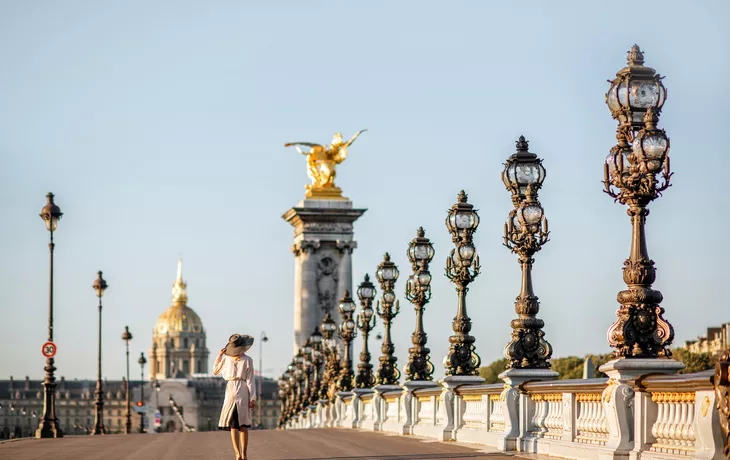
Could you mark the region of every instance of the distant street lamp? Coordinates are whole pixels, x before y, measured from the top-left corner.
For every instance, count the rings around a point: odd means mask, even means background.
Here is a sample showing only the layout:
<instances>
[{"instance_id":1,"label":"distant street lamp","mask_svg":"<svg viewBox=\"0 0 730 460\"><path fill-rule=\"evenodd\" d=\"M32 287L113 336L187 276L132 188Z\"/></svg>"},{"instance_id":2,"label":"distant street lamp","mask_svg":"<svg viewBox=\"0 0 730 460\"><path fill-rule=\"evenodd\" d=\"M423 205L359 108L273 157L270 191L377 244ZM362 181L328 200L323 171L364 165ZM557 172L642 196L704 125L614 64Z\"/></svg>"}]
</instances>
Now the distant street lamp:
<instances>
[{"instance_id":1,"label":"distant street lamp","mask_svg":"<svg viewBox=\"0 0 730 460\"><path fill-rule=\"evenodd\" d=\"M323 337L319 330L319 326L318 325L310 336L312 361L313 368L312 387L310 391L310 405L316 405L320 397L322 378L323 352L322 354Z\"/></svg>"},{"instance_id":2,"label":"distant street lamp","mask_svg":"<svg viewBox=\"0 0 730 460\"><path fill-rule=\"evenodd\" d=\"M413 269L413 274L409 276L406 286L406 298L415 305L416 317L416 326L412 336L412 346L409 350L409 359L406 368L407 381L431 381L434 368L429 356L430 350L426 347L427 341L427 335L424 330L423 319L423 314L426 303L430 300L431 294L429 264L434 255L434 249L429 239L425 237L425 230L421 226L417 231L417 237L410 242L407 254Z\"/></svg>"},{"instance_id":3,"label":"distant street lamp","mask_svg":"<svg viewBox=\"0 0 730 460\"><path fill-rule=\"evenodd\" d=\"M469 334L472 325L467 313L466 302L466 295L469 285L478 275L480 271L479 257L473 244L473 234L477 229L479 222L478 214L468 202L466 193L462 190L458 196L458 202L449 210L446 220L446 224L456 248L452 250L446 262L446 275L455 284L458 295L458 302L457 313L453 320L452 325L454 333L449 339L450 345L448 354L444 361L445 371L446 376L475 376L479 374L479 367L481 360L475 350L475 338Z\"/></svg>"},{"instance_id":4,"label":"distant street lamp","mask_svg":"<svg viewBox=\"0 0 730 460\"><path fill-rule=\"evenodd\" d=\"M377 312L383 321L384 327L384 338L381 349L382 354L379 359L380 365L376 377L376 383L379 385L397 385L400 377L400 372L397 368L397 359L394 355L395 349L391 339L391 324L393 319L399 312L399 303L394 293L394 286L399 274L397 267L390 259L390 255L385 253L383 262L379 264L376 275L381 287L382 292L382 302L378 300L377 307Z\"/></svg>"},{"instance_id":5,"label":"distant street lamp","mask_svg":"<svg viewBox=\"0 0 730 460\"><path fill-rule=\"evenodd\" d=\"M257 417L258 426L262 426L262 404L263 400L262 396L263 382L263 344L269 340L264 331L261 332L260 341L261 343L259 347L259 371L258 392Z\"/></svg>"},{"instance_id":6,"label":"distant street lamp","mask_svg":"<svg viewBox=\"0 0 730 460\"><path fill-rule=\"evenodd\" d=\"M535 317L539 311L539 301L533 290L532 275L533 257L549 239L548 223L542 207L537 198L537 192L540 188L545 177L545 170L540 159L534 154L528 151L528 141L521 135L516 144L517 152L508 158L502 176L507 189L512 192L512 200L515 207L510 213L508 220L504 227L504 245L517 255L522 271L522 281L520 295L516 298L515 307L518 318L511 321L512 331L510 343L505 347L504 354L508 361L508 368L546 369L551 367L549 362L552 352L552 347L544 338L544 321Z\"/></svg>"},{"instance_id":7,"label":"distant street lamp","mask_svg":"<svg viewBox=\"0 0 730 460\"><path fill-rule=\"evenodd\" d=\"M125 343L126 347L126 387L125 391L126 395L126 411L125 434L130 434L132 430L131 429L132 424L131 419L130 394L129 390L130 386L129 381L130 377L129 362L129 342L133 337L129 330L128 326L125 326L125 330L122 335L122 339Z\"/></svg>"},{"instance_id":8,"label":"distant street lamp","mask_svg":"<svg viewBox=\"0 0 730 460\"><path fill-rule=\"evenodd\" d=\"M140 358L138 359L138 363L140 366L141 371L140 390L141 394L140 395L140 399L142 403L142 412L140 412L140 428L139 433L145 433L146 431L144 424L145 418L144 407L144 367L147 361L144 356L144 352L140 352Z\"/></svg>"},{"instance_id":9,"label":"distant street lamp","mask_svg":"<svg viewBox=\"0 0 730 460\"><path fill-rule=\"evenodd\" d=\"M627 289L620 292L617 297L620 306L615 323L608 330L608 341L615 357L650 358L661 356L672 356L669 347L674 337L673 326L663 318L664 309L660 305L663 299L662 293L651 288L657 276L654 263L649 257L646 241L645 222L650 210L646 207L669 187L672 174L668 155L669 141L664 130L657 127L659 115L666 98L666 91L658 74L651 68L644 66L644 55L635 44L628 53L628 65L617 73L617 77L611 84L606 100L613 117L618 120L617 145L613 147L604 164L604 191L616 201L627 206L632 225L632 237L630 255L624 263L623 276Z\"/></svg>"},{"instance_id":10,"label":"distant street lamp","mask_svg":"<svg viewBox=\"0 0 730 460\"><path fill-rule=\"evenodd\" d=\"M375 286L370 281L369 275L366 274L363 282L358 287L357 294L361 305L361 309L357 319L357 326L362 331L363 343L362 350L360 354L360 362L358 365L358 373L356 379L356 388L371 388L375 382L375 378L373 372L373 365L370 363L371 357L368 346L368 339L370 332L375 327L376 321L375 312L372 307L372 303L376 293Z\"/></svg>"},{"instance_id":11,"label":"distant street lamp","mask_svg":"<svg viewBox=\"0 0 730 460\"><path fill-rule=\"evenodd\" d=\"M340 371L340 365L337 348L334 342L333 337L337 329L337 325L331 317L330 312L327 311L323 320L320 325L320 330L323 337L323 349L325 360L322 382L320 386L320 399L328 399L333 400L335 395L335 391L329 391L335 387L336 381Z\"/></svg>"},{"instance_id":12,"label":"distant street lamp","mask_svg":"<svg viewBox=\"0 0 730 460\"><path fill-rule=\"evenodd\" d=\"M59 438L63 437L63 433L60 427L60 423L55 414L55 390L56 386L54 374L56 368L54 365L54 357L46 358L44 386L44 404L43 415L38 428L35 434L36 438ZM63 214L60 209L54 202L54 196L51 192L46 195L47 203L41 210L40 217L44 220L46 227L50 234L49 250L50 254L49 302L48 327L48 341L53 343L53 297L54 251L55 245L53 241L53 234L57 227L58 222Z\"/></svg>"},{"instance_id":13,"label":"distant street lamp","mask_svg":"<svg viewBox=\"0 0 730 460\"><path fill-rule=\"evenodd\" d=\"M339 301L339 309L342 316L342 321L339 326L338 334L344 345L344 350L339 377L336 384L338 391L346 392L352 390L354 377L351 353L351 342L356 336L357 329L355 321L353 319L353 314L356 309L356 305L352 299L348 290L345 290L343 298Z\"/></svg>"},{"instance_id":14,"label":"distant street lamp","mask_svg":"<svg viewBox=\"0 0 730 460\"><path fill-rule=\"evenodd\" d=\"M98 365L97 380L95 394L95 405L96 409L95 416L95 423L92 435L101 435L105 434L105 429L103 421L103 410L104 406L102 380L102 298L108 286L102 275L102 271L98 271L97 279L92 284L98 298Z\"/></svg>"}]
</instances>

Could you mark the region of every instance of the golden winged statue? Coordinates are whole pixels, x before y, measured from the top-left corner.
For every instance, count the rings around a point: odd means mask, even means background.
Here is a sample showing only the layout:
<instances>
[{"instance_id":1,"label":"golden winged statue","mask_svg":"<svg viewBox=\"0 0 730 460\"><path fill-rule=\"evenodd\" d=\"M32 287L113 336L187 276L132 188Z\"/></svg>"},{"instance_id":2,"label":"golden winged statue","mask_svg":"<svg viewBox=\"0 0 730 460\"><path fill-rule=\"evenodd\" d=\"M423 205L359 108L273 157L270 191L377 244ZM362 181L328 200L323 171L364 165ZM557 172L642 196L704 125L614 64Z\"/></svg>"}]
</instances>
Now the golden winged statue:
<instances>
[{"instance_id":1,"label":"golden winged statue","mask_svg":"<svg viewBox=\"0 0 730 460\"><path fill-rule=\"evenodd\" d=\"M336 198L341 197L341 189L335 186L334 181L336 174L336 165L342 163L346 158L348 152L347 148L356 140L359 135L368 130L360 130L348 141L344 143L341 133L335 133L330 146L304 142L294 142L285 144L285 147L294 146L299 153L307 156L307 173L312 183L306 186L306 196L313 198ZM302 147L309 148L308 152Z\"/></svg>"}]
</instances>

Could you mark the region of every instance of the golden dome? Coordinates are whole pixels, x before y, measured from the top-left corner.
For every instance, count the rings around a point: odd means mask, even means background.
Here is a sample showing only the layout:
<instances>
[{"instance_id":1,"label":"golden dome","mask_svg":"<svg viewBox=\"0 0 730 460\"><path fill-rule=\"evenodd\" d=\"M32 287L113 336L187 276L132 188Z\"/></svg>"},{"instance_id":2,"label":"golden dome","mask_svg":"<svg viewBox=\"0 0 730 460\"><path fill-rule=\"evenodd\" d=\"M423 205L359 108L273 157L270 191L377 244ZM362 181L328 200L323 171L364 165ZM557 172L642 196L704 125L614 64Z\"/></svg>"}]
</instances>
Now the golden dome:
<instances>
[{"instance_id":1,"label":"golden dome","mask_svg":"<svg viewBox=\"0 0 730 460\"><path fill-rule=\"evenodd\" d=\"M154 336L163 336L169 333L178 333L182 332L195 333L204 333L202 322L198 315L191 308L186 305L188 299L186 290L187 286L182 277L182 260L178 261L177 279L173 285L172 294L172 305L159 316L154 329Z\"/></svg>"},{"instance_id":2,"label":"golden dome","mask_svg":"<svg viewBox=\"0 0 730 460\"><path fill-rule=\"evenodd\" d=\"M189 332L190 333L203 333L203 325L201 320L194 310L187 306L178 304L170 307L159 316L154 329L155 336L163 336L169 333Z\"/></svg>"}]
</instances>

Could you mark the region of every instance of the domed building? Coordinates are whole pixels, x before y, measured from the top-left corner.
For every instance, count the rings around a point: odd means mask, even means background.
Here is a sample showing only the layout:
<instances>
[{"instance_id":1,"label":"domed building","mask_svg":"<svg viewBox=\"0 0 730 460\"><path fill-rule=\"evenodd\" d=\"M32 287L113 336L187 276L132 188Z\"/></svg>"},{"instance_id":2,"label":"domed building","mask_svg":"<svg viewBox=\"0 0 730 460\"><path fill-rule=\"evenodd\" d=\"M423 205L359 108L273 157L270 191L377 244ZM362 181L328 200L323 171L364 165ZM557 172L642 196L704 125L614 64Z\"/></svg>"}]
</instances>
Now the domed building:
<instances>
[{"instance_id":1,"label":"domed building","mask_svg":"<svg viewBox=\"0 0 730 460\"><path fill-rule=\"evenodd\" d=\"M159 316L153 331L153 342L150 351L150 378L158 380L173 378L189 378L194 374L203 374L208 372L208 350L206 346L206 336L202 321L195 311L187 305L187 286L182 277L182 261L178 260L177 278L172 288L172 305Z\"/></svg>"}]
</instances>

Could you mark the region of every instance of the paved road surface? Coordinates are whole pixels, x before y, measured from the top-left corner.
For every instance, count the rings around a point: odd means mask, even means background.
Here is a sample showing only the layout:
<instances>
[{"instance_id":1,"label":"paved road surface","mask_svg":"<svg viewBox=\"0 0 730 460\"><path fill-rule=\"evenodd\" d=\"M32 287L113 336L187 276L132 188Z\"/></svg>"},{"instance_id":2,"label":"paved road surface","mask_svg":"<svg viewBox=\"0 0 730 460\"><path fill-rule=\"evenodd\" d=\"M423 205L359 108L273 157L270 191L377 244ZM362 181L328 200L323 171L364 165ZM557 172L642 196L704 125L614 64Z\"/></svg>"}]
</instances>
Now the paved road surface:
<instances>
[{"instance_id":1,"label":"paved road surface","mask_svg":"<svg viewBox=\"0 0 730 460\"><path fill-rule=\"evenodd\" d=\"M483 448L416 438L353 430L331 429L283 431L272 430L251 431L248 454L249 460L407 460L475 459L488 460L538 458L527 455L518 457L511 454L499 453ZM200 433L172 433L149 435L109 435L101 437L68 437L60 439L25 439L0 443L0 460L194 460L234 460L229 432L205 432Z\"/></svg>"}]
</instances>

